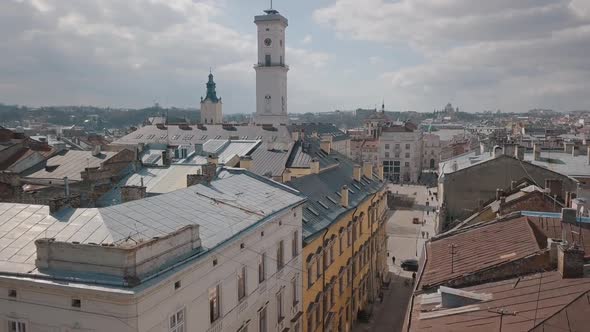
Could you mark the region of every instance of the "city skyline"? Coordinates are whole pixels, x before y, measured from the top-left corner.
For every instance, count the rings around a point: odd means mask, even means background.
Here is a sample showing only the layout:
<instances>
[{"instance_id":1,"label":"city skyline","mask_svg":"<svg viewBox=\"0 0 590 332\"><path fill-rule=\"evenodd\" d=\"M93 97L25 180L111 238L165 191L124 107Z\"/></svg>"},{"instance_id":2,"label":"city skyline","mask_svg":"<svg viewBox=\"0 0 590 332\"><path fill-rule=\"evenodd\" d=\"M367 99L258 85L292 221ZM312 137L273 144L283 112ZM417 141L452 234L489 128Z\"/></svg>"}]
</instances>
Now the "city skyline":
<instances>
[{"instance_id":1,"label":"city skyline","mask_svg":"<svg viewBox=\"0 0 590 332\"><path fill-rule=\"evenodd\" d=\"M299 113L375 107L384 99L388 110L429 112L450 102L469 112L479 112L488 109L519 112L534 108L550 108L562 111L590 108L590 99L584 91L584 79L589 73L587 55L590 38L590 7L585 1L527 1L516 4L506 1L474 4L468 1L382 1L321 0L296 2L275 1L273 6L290 20L286 39L289 73L289 113ZM0 94L2 102L34 106L49 105L88 105L122 107L143 107L158 102L163 106L198 107L199 100L205 93L205 85L210 66L215 74L219 95L224 99L224 114L255 113L255 88L256 36L251 19L269 6L268 1L155 1L88 1L66 5L61 1L42 0L10 1L0 4L3 60L0 64Z\"/></svg>"}]
</instances>

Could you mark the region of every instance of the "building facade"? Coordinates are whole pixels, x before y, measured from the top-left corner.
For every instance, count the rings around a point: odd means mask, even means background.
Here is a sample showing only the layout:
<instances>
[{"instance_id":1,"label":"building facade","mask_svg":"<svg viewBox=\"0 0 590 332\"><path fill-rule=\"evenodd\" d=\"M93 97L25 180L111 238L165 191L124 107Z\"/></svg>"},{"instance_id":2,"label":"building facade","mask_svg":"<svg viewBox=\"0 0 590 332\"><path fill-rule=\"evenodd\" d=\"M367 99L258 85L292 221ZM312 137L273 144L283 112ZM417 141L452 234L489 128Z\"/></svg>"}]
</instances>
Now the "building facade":
<instances>
[{"instance_id":1,"label":"building facade","mask_svg":"<svg viewBox=\"0 0 590 332\"><path fill-rule=\"evenodd\" d=\"M423 141L422 132L411 127L407 124L402 125L394 125L382 128L382 132L380 138L380 157L384 170L384 175L388 178L395 182L417 182L422 171L423 145Z\"/></svg>"},{"instance_id":2,"label":"building facade","mask_svg":"<svg viewBox=\"0 0 590 332\"><path fill-rule=\"evenodd\" d=\"M306 199L295 191L242 170L222 170L218 180L158 196L100 209L69 209L56 214L49 213L47 207L1 203L0 209L26 223L43 218L44 222L35 229L30 229L18 243L20 247L13 256L2 256L0 315L2 331L249 331L300 331L302 314L301 263L301 205ZM0 218L9 218L4 213Z\"/></svg>"},{"instance_id":3,"label":"building facade","mask_svg":"<svg viewBox=\"0 0 590 332\"><path fill-rule=\"evenodd\" d=\"M254 21L257 26L258 46L258 60L255 66L256 74L256 112L254 116L254 120L256 124L263 124L276 126L288 124L287 95L287 73L289 68L286 64L286 50L285 31L288 25L288 20L273 9L265 10L265 15L256 16Z\"/></svg>"}]
</instances>

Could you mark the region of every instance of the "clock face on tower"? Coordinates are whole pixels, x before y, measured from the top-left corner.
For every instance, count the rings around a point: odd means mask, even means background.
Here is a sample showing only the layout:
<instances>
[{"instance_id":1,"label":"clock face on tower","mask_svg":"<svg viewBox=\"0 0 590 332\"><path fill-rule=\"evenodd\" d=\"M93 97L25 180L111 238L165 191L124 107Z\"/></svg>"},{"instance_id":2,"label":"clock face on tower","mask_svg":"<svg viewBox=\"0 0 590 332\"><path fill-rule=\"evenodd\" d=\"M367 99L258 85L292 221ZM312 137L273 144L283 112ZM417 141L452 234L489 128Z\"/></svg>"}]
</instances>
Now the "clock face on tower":
<instances>
[{"instance_id":1,"label":"clock face on tower","mask_svg":"<svg viewBox=\"0 0 590 332\"><path fill-rule=\"evenodd\" d=\"M271 47L272 42L273 41L269 38L266 38L264 41L265 46L269 47L270 45Z\"/></svg>"}]
</instances>

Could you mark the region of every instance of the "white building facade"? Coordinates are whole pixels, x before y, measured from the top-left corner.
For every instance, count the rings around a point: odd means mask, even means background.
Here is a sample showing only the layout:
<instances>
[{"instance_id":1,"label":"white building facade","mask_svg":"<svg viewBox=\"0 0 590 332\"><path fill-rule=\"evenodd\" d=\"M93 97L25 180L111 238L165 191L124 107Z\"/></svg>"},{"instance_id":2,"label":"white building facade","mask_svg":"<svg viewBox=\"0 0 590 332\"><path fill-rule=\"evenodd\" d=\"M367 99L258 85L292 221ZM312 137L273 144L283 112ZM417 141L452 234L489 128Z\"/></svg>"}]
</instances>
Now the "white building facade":
<instances>
[{"instance_id":1,"label":"white building facade","mask_svg":"<svg viewBox=\"0 0 590 332\"><path fill-rule=\"evenodd\" d=\"M288 124L287 93L287 73L290 68L286 65L285 40L285 32L288 25L288 20L273 9L265 10L265 15L256 16L254 21L257 26L258 50L258 60L255 66L256 74L256 112L254 116L254 120L256 124L263 124L276 126Z\"/></svg>"},{"instance_id":2,"label":"white building facade","mask_svg":"<svg viewBox=\"0 0 590 332\"><path fill-rule=\"evenodd\" d=\"M92 217L78 230L98 228L93 234L101 229L103 222L114 233L114 219L127 225L129 217L138 218L137 233L123 242L73 242L59 240L75 229L74 225L48 213L46 207L1 203L0 209L28 222L41 218L48 227L42 233L55 234L55 238L36 240L36 256L30 273L23 272L31 267L31 263L19 263L14 259L3 262L2 267L11 262L11 270L0 271L0 331L168 331L173 332L196 331L300 331L302 310L301 269L301 208L304 198L294 191L242 171L226 173L227 178L212 182L214 189L224 194L213 199L213 193L200 184L177 192L132 202L107 209L78 209L65 212L69 219L81 222L79 218ZM147 222L136 213L139 206L172 204L167 208L179 210L180 197L197 198L191 208L180 208L181 211L161 210L156 223ZM139 239L138 234L151 231L151 227L170 228L184 218L198 220L165 236ZM271 196L257 198L242 189L253 185ZM173 214L174 221L166 222L166 214ZM248 203L254 201L261 203L260 208ZM212 217L213 224L203 220Z\"/></svg>"},{"instance_id":3,"label":"white building facade","mask_svg":"<svg viewBox=\"0 0 590 332\"><path fill-rule=\"evenodd\" d=\"M422 172L423 144L422 132L419 130L410 129L405 126L391 126L382 128L379 144L380 159L384 168L384 176L395 182L417 182Z\"/></svg>"}]
</instances>

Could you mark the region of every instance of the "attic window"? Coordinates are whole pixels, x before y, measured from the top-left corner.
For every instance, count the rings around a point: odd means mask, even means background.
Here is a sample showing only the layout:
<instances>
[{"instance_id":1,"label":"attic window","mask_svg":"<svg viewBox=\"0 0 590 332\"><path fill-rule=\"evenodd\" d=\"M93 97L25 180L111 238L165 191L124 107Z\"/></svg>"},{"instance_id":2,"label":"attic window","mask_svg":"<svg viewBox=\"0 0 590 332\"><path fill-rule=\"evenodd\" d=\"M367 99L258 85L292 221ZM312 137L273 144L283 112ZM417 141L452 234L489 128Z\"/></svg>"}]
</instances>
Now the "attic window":
<instances>
[{"instance_id":1,"label":"attic window","mask_svg":"<svg viewBox=\"0 0 590 332\"><path fill-rule=\"evenodd\" d=\"M338 202L329 196L325 196L328 200L335 204L338 204Z\"/></svg>"},{"instance_id":2,"label":"attic window","mask_svg":"<svg viewBox=\"0 0 590 332\"><path fill-rule=\"evenodd\" d=\"M162 135L161 134L160 139L165 139L169 136L166 134Z\"/></svg>"},{"instance_id":3,"label":"attic window","mask_svg":"<svg viewBox=\"0 0 590 332\"><path fill-rule=\"evenodd\" d=\"M302 219L304 223L308 223L308 219L306 217L302 217Z\"/></svg>"},{"instance_id":4,"label":"attic window","mask_svg":"<svg viewBox=\"0 0 590 332\"><path fill-rule=\"evenodd\" d=\"M355 192L349 188L348 189L351 194L355 194Z\"/></svg>"},{"instance_id":5,"label":"attic window","mask_svg":"<svg viewBox=\"0 0 590 332\"><path fill-rule=\"evenodd\" d=\"M242 136L241 139L243 140L247 140L248 138L248 136Z\"/></svg>"},{"instance_id":6,"label":"attic window","mask_svg":"<svg viewBox=\"0 0 590 332\"><path fill-rule=\"evenodd\" d=\"M329 207L321 201L318 200L318 203L323 207L326 209L329 209Z\"/></svg>"},{"instance_id":7,"label":"attic window","mask_svg":"<svg viewBox=\"0 0 590 332\"><path fill-rule=\"evenodd\" d=\"M312 213L317 216L319 216L319 212L318 212L310 206L308 206L307 209Z\"/></svg>"},{"instance_id":8,"label":"attic window","mask_svg":"<svg viewBox=\"0 0 590 332\"><path fill-rule=\"evenodd\" d=\"M139 139L143 137L143 134L140 134L138 135L134 138Z\"/></svg>"},{"instance_id":9,"label":"attic window","mask_svg":"<svg viewBox=\"0 0 590 332\"><path fill-rule=\"evenodd\" d=\"M147 136L146 139L152 139L156 136L153 134L151 134Z\"/></svg>"},{"instance_id":10,"label":"attic window","mask_svg":"<svg viewBox=\"0 0 590 332\"><path fill-rule=\"evenodd\" d=\"M362 189L355 183L353 183L352 186L354 186L356 188L360 191Z\"/></svg>"},{"instance_id":11,"label":"attic window","mask_svg":"<svg viewBox=\"0 0 590 332\"><path fill-rule=\"evenodd\" d=\"M218 135L214 138L216 139L220 139L221 137L221 135Z\"/></svg>"},{"instance_id":12,"label":"attic window","mask_svg":"<svg viewBox=\"0 0 590 332\"><path fill-rule=\"evenodd\" d=\"M339 192L335 192L335 193L338 197L342 197L341 193Z\"/></svg>"},{"instance_id":13,"label":"attic window","mask_svg":"<svg viewBox=\"0 0 590 332\"><path fill-rule=\"evenodd\" d=\"M204 135L199 139L202 140L206 140L208 135Z\"/></svg>"}]
</instances>

